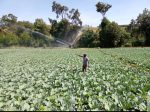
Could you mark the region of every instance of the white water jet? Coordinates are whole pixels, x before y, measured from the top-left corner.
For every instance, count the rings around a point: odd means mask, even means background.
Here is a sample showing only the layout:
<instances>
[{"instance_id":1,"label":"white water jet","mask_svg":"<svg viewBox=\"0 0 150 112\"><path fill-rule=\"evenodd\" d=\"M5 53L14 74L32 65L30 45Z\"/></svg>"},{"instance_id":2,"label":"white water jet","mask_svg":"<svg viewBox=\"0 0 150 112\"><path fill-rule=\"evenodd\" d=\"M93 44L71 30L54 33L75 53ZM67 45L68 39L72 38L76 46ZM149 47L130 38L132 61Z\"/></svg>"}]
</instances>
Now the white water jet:
<instances>
[{"instance_id":1,"label":"white water jet","mask_svg":"<svg viewBox=\"0 0 150 112\"><path fill-rule=\"evenodd\" d=\"M77 42L77 40L78 42L83 32L84 29L86 29L82 27L78 32L76 36L74 38L73 43L72 41L71 46L74 46Z\"/></svg>"}]
</instances>

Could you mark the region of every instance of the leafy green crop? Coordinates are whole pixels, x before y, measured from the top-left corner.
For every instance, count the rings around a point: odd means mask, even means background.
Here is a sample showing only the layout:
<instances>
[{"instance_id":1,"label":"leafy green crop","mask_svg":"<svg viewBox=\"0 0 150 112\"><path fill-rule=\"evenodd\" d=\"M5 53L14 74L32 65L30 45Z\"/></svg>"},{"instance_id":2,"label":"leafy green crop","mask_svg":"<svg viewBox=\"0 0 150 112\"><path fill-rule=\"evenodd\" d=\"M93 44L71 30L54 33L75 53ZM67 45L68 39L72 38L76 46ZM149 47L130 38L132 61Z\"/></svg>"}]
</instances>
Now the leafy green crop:
<instances>
[{"instance_id":1,"label":"leafy green crop","mask_svg":"<svg viewBox=\"0 0 150 112\"><path fill-rule=\"evenodd\" d=\"M78 110L110 110L114 111L129 110L135 110L146 111L148 107L147 106L148 91L150 90L150 69L148 68L150 61L150 48L136 48L128 49L130 48L112 49L31 49L23 48L21 49L0 49L0 110L23 110L31 111L58 110L71 110L69 111ZM76 54L82 55L83 53L87 53L90 60L90 67L87 73L81 72L82 64L82 58L77 56Z\"/></svg>"}]
</instances>

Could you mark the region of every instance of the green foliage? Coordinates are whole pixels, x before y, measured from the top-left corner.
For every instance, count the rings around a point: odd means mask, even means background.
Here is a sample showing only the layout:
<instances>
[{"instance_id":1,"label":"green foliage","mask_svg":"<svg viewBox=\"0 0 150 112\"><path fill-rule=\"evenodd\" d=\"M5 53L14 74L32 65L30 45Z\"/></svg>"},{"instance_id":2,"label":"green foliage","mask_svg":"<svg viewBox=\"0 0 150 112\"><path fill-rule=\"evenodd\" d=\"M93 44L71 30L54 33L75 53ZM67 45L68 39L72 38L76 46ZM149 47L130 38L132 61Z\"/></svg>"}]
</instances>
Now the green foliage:
<instances>
[{"instance_id":1,"label":"green foliage","mask_svg":"<svg viewBox=\"0 0 150 112\"><path fill-rule=\"evenodd\" d=\"M149 37L150 33L150 22L149 24L150 18L150 11L148 9L144 9L142 14L139 14L139 15L136 20L134 20L132 19L128 27L128 30L131 34L133 42L133 46L150 46L150 35Z\"/></svg>"},{"instance_id":2,"label":"green foliage","mask_svg":"<svg viewBox=\"0 0 150 112\"><path fill-rule=\"evenodd\" d=\"M17 22L17 17L14 15L10 13L11 14L5 15L3 15L1 19L2 22L11 23L13 24Z\"/></svg>"},{"instance_id":3,"label":"green foliage","mask_svg":"<svg viewBox=\"0 0 150 112\"><path fill-rule=\"evenodd\" d=\"M68 7L60 4L58 3L55 2L57 1L53 1L52 10L52 11L56 13L57 16L55 17L59 18L60 15L62 18L63 20L66 15L67 17L67 13L66 12L68 11Z\"/></svg>"},{"instance_id":4,"label":"green foliage","mask_svg":"<svg viewBox=\"0 0 150 112\"><path fill-rule=\"evenodd\" d=\"M49 29L45 22L44 23L43 19L36 19L34 23L34 27L35 31L37 31L46 35L49 35Z\"/></svg>"},{"instance_id":5,"label":"green foliage","mask_svg":"<svg viewBox=\"0 0 150 112\"><path fill-rule=\"evenodd\" d=\"M112 6L112 5L101 2L99 2L96 4L97 12L100 12L102 15L104 17L106 13Z\"/></svg>"},{"instance_id":6,"label":"green foliage","mask_svg":"<svg viewBox=\"0 0 150 112\"><path fill-rule=\"evenodd\" d=\"M112 22L112 23L108 21L105 17L103 22L102 20L101 26L102 28L100 32L100 43L101 47L108 47L106 48L111 47L120 47L126 43L130 37L130 34L128 33L117 24L118 23Z\"/></svg>"},{"instance_id":7,"label":"green foliage","mask_svg":"<svg viewBox=\"0 0 150 112\"><path fill-rule=\"evenodd\" d=\"M52 25L50 32L53 37L58 38L64 39L70 41L68 40L72 41L74 39L74 35L76 35L77 34L79 29L80 29L80 27L76 25L70 24L68 20L66 19L61 20L60 22L56 22L56 20Z\"/></svg>"},{"instance_id":8,"label":"green foliage","mask_svg":"<svg viewBox=\"0 0 150 112\"><path fill-rule=\"evenodd\" d=\"M21 33L19 37L20 41L20 43L19 41L20 45L25 46L31 46L32 38L28 32L24 32L22 33Z\"/></svg>"},{"instance_id":9,"label":"green foliage","mask_svg":"<svg viewBox=\"0 0 150 112\"><path fill-rule=\"evenodd\" d=\"M19 21L16 23L20 26L33 30L34 28L34 24L29 22L30 21Z\"/></svg>"},{"instance_id":10,"label":"green foliage","mask_svg":"<svg viewBox=\"0 0 150 112\"><path fill-rule=\"evenodd\" d=\"M104 17L99 27L102 29L104 28L111 23L106 17Z\"/></svg>"},{"instance_id":11,"label":"green foliage","mask_svg":"<svg viewBox=\"0 0 150 112\"><path fill-rule=\"evenodd\" d=\"M57 38L64 38L65 35L68 30L69 24L69 22L65 19L63 20L62 20L56 24L53 25L51 30L50 31L52 35L53 36Z\"/></svg>"},{"instance_id":12,"label":"green foliage","mask_svg":"<svg viewBox=\"0 0 150 112\"><path fill-rule=\"evenodd\" d=\"M6 33L0 32L0 41L1 47L4 46L2 47L6 47L14 45L18 45L19 41L18 37L14 34L12 33Z\"/></svg>"},{"instance_id":13,"label":"green foliage","mask_svg":"<svg viewBox=\"0 0 150 112\"><path fill-rule=\"evenodd\" d=\"M139 25L139 29L145 36L145 44L146 46L150 46L150 11L148 9L144 9L142 14L139 14L138 18L137 16L137 24Z\"/></svg>"},{"instance_id":14,"label":"green foliage","mask_svg":"<svg viewBox=\"0 0 150 112\"><path fill-rule=\"evenodd\" d=\"M9 26L9 30L8 28L7 30L8 27L5 28L7 29L1 29L3 30L0 33L0 47L5 47L17 45L18 46L37 47L43 47L50 46L50 44L53 40L52 38L44 36L45 35L40 35L36 34L36 35L30 32L24 31L23 29L19 28L16 30L16 28L11 31L12 30ZM16 31L17 35L15 33Z\"/></svg>"},{"instance_id":15,"label":"green foliage","mask_svg":"<svg viewBox=\"0 0 150 112\"><path fill-rule=\"evenodd\" d=\"M150 89L150 82L149 77L150 73L148 68L145 67L150 67L150 62L149 58L150 48L134 48L100 49L29 49L22 48L24 49L0 49L0 89L0 110L6 111L10 110L19 111L62 111L95 111L93 110L102 111L147 111L147 104L148 92ZM86 52L90 60L90 67L86 73L81 72L82 66L82 58L75 55L76 54L82 54Z\"/></svg>"},{"instance_id":16,"label":"green foliage","mask_svg":"<svg viewBox=\"0 0 150 112\"><path fill-rule=\"evenodd\" d=\"M89 29L84 32L83 33L80 38L79 43L79 47L98 47L99 46L99 42L98 39L99 41L97 33L92 30Z\"/></svg>"},{"instance_id":17,"label":"green foliage","mask_svg":"<svg viewBox=\"0 0 150 112\"><path fill-rule=\"evenodd\" d=\"M26 31L22 28L17 28L15 32L18 37L24 32Z\"/></svg>"},{"instance_id":18,"label":"green foliage","mask_svg":"<svg viewBox=\"0 0 150 112\"><path fill-rule=\"evenodd\" d=\"M77 25L78 25L82 26L82 22L80 18L79 19L80 15L80 13L77 8L77 10L72 9L70 12L72 16L68 17L72 20L72 24ZM73 14L72 15L72 13L73 13Z\"/></svg>"},{"instance_id":19,"label":"green foliage","mask_svg":"<svg viewBox=\"0 0 150 112\"><path fill-rule=\"evenodd\" d=\"M53 37L58 38L69 40L71 39L72 41L74 34L76 34L77 33L79 29L82 25L82 22L80 18L80 13L77 8L76 10L74 9L69 10L67 6L62 5L58 3L55 2L57 1L53 1L52 8L52 12L55 12L56 14L56 16L57 20L60 16L62 17L60 21L56 20L53 20L49 18L49 20L51 24L51 26L50 33Z\"/></svg>"},{"instance_id":20,"label":"green foliage","mask_svg":"<svg viewBox=\"0 0 150 112\"><path fill-rule=\"evenodd\" d=\"M18 21L17 23L17 17L11 14L10 14L2 16L0 23L5 24L4 26L1 26L0 31L0 47L14 46L15 45L24 46L43 47L50 46L50 43L53 41L51 37L46 35L49 35L50 26L47 25L43 20L44 19L36 19L34 24L33 24L28 21ZM37 32L33 31L35 30L39 32Z\"/></svg>"},{"instance_id":21,"label":"green foliage","mask_svg":"<svg viewBox=\"0 0 150 112\"><path fill-rule=\"evenodd\" d=\"M55 2L57 1L53 1L52 8L52 12L55 12L56 13L56 17L57 19L61 16L62 17L61 20L66 19L71 23L75 25L79 25L82 26L82 22L80 18L80 13L78 9L74 9L68 10L70 9L66 6L62 5L58 3Z\"/></svg>"}]
</instances>

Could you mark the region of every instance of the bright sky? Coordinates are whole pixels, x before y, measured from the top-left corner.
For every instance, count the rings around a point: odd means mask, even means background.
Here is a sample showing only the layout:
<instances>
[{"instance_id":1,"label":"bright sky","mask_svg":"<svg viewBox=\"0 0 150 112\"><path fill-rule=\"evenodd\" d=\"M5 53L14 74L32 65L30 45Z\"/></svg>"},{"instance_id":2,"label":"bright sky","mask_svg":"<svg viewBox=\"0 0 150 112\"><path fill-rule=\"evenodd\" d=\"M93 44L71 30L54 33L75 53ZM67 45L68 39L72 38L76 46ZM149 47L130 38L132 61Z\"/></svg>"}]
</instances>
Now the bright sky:
<instances>
[{"instance_id":1,"label":"bright sky","mask_svg":"<svg viewBox=\"0 0 150 112\"><path fill-rule=\"evenodd\" d=\"M96 12L96 9L95 4L99 1L100 1L111 4L112 6L112 8L106 13L106 17L111 21L114 21L121 25L124 24L129 24L131 20L132 19L136 19L140 12L141 14L145 7L146 8L150 10L150 0L54 0L57 2L69 7L69 9L73 8L78 9L81 14L81 18L83 22L83 25L97 26L100 24L102 17L100 13ZM0 0L0 18L1 16L6 14L11 13L18 17L18 20L23 20L27 21L34 22L36 18L40 18L44 19L45 22L49 24L48 18L56 18L56 16L54 12L53 13L51 8L53 0Z\"/></svg>"}]
</instances>

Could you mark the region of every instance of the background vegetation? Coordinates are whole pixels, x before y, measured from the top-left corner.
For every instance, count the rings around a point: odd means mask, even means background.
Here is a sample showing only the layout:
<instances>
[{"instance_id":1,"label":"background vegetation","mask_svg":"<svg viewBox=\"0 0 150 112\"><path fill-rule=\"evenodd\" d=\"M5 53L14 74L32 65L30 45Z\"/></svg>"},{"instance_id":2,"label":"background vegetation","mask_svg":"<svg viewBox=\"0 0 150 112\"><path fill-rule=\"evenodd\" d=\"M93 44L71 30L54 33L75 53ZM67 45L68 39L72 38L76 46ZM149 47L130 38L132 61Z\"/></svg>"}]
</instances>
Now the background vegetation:
<instances>
[{"instance_id":1,"label":"background vegetation","mask_svg":"<svg viewBox=\"0 0 150 112\"><path fill-rule=\"evenodd\" d=\"M111 9L112 5L100 2L99 2L95 5L96 7L96 11L100 13L101 13L103 18L101 22L98 26L97 28L82 26L82 21L80 18L80 13L78 9L73 9L75 8L69 9L68 7L58 3L54 1L51 8L52 8L52 13L53 11L56 15L56 19L54 19L48 18L51 25L47 25L42 18L37 18L34 23L32 23L28 21L18 21L16 16L12 14L3 15L0 19L0 47L17 46L36 47L40 47L53 46L55 42L56 43L55 39L61 39L67 42L71 43L76 39L74 38L79 38L77 42L76 42L72 44L76 44L77 47L100 47L104 48L123 47L127 47L146 46L150 46L150 12L149 10L145 8L142 13L138 15L138 17L134 20L132 19L130 23L127 25L118 25L115 21L111 22L108 18L105 17L107 11ZM79 31L83 32L79 35L78 36Z\"/></svg>"}]
</instances>

